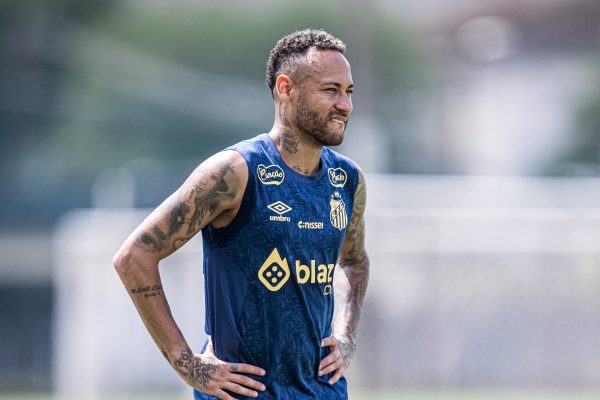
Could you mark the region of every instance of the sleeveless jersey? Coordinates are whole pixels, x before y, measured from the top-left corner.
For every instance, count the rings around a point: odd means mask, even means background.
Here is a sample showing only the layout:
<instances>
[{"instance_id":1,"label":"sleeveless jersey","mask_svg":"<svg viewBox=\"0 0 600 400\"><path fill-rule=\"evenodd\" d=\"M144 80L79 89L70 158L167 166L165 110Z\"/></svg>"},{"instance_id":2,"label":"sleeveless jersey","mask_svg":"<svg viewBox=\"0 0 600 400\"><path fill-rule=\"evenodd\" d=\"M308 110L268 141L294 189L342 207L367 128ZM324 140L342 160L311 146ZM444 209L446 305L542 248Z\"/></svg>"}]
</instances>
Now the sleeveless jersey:
<instances>
[{"instance_id":1,"label":"sleeveless jersey","mask_svg":"<svg viewBox=\"0 0 600 400\"><path fill-rule=\"evenodd\" d=\"M334 304L333 281L334 269L351 216L358 179L357 167L350 159L324 147L321 153L321 169L313 176L303 176L287 166L269 135L263 134L225 149L239 151L248 165L248 180L241 206L235 218L227 227L216 229L209 225L202 230L203 237L205 292L205 331L211 337L216 355L221 360L256 365L266 370L266 377L250 376L266 385L266 391L259 394L259 399L307 399L334 400L347 399L347 386L344 377L332 386L326 382L333 375L318 377L318 364L330 351L320 347L321 340L331 335ZM217 399L195 390L196 399Z\"/></svg>"}]
</instances>

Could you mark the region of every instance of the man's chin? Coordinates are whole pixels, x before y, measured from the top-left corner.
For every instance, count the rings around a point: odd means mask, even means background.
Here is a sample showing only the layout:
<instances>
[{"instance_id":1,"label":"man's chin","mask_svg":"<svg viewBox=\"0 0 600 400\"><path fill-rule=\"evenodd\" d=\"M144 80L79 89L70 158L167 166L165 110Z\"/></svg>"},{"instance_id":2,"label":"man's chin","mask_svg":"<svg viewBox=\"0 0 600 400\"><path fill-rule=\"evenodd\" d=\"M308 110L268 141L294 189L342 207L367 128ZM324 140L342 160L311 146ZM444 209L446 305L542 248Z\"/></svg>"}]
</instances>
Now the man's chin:
<instances>
[{"instance_id":1,"label":"man's chin","mask_svg":"<svg viewBox=\"0 0 600 400\"><path fill-rule=\"evenodd\" d=\"M327 143L324 145L331 146L337 146L341 144L342 144L344 137L344 132L340 133L337 133L330 135L326 138Z\"/></svg>"},{"instance_id":2,"label":"man's chin","mask_svg":"<svg viewBox=\"0 0 600 400\"><path fill-rule=\"evenodd\" d=\"M316 133L314 132L309 135L318 143L323 146L336 146L340 145L343 141L344 137L344 131L339 132L335 132L329 131L327 134L323 135L323 132Z\"/></svg>"}]
</instances>

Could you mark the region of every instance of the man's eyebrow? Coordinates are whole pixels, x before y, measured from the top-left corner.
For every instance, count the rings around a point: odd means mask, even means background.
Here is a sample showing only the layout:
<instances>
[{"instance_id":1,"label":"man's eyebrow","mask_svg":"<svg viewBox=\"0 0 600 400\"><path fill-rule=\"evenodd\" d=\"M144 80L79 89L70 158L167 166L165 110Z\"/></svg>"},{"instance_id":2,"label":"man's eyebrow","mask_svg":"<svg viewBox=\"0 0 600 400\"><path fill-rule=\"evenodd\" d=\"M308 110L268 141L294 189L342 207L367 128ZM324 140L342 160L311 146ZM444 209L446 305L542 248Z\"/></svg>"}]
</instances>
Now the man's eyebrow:
<instances>
[{"instance_id":1,"label":"man's eyebrow","mask_svg":"<svg viewBox=\"0 0 600 400\"><path fill-rule=\"evenodd\" d=\"M338 88L340 88L342 85L339 83L334 81L331 81L327 82L323 82L321 85L325 86L332 85ZM355 85L351 84L347 87L350 88L354 88L354 86Z\"/></svg>"}]
</instances>

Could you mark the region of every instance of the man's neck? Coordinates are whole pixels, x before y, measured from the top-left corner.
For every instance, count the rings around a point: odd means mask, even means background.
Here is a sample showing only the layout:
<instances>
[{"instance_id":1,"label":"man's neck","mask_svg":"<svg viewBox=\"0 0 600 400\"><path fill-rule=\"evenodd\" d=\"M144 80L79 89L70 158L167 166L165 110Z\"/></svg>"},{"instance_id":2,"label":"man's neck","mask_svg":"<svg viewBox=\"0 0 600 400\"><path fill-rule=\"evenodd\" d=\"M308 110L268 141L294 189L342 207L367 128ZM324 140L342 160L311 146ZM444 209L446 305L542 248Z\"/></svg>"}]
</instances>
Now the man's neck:
<instances>
[{"instance_id":1,"label":"man's neck","mask_svg":"<svg viewBox=\"0 0 600 400\"><path fill-rule=\"evenodd\" d=\"M283 123L276 121L269 134L273 140L281 156L287 165L296 171L304 175L312 175L318 171L320 167L320 158L323 145L318 143L311 137L302 132L299 132L291 127L288 123Z\"/></svg>"}]
</instances>

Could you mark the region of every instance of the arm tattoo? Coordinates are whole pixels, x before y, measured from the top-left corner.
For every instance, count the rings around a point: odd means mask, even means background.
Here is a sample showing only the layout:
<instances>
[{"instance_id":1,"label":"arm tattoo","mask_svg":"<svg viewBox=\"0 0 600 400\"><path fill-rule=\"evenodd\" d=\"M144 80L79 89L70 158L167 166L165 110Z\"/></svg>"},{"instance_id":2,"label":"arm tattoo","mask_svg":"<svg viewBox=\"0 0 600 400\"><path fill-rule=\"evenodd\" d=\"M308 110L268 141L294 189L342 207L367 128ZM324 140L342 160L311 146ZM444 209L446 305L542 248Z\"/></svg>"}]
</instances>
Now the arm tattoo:
<instances>
[{"instance_id":1,"label":"arm tattoo","mask_svg":"<svg viewBox=\"0 0 600 400\"><path fill-rule=\"evenodd\" d=\"M196 232L206 215L215 211L218 207L220 203L224 198L230 200L235 198L237 194L237 188L230 188L224 177L232 168L229 162L220 164L218 172L214 171L208 178L201 182L201 186L195 186L190 195L190 199L194 205L194 212L188 221L184 222L188 224L188 229L187 234L192 234Z\"/></svg>"},{"instance_id":2,"label":"arm tattoo","mask_svg":"<svg viewBox=\"0 0 600 400\"><path fill-rule=\"evenodd\" d=\"M163 250L166 246L165 241L167 240L167 236L158 226L154 224L152 228L152 233L144 232L140 235L140 239L143 244L147 246L145 249L152 252L159 252Z\"/></svg>"},{"instance_id":3,"label":"arm tattoo","mask_svg":"<svg viewBox=\"0 0 600 400\"><path fill-rule=\"evenodd\" d=\"M364 223L364 212L366 204L366 191L363 178L360 174L359 184L355 196L355 202L353 208L353 213L345 242L343 253L339 260L339 264L349 284L347 292L342 294L346 296L346 303L340 313L340 329L343 339L340 344L344 360L348 366L356 347L356 330L365 296L369 275L369 260L364 247L365 228Z\"/></svg>"},{"instance_id":4,"label":"arm tattoo","mask_svg":"<svg viewBox=\"0 0 600 400\"><path fill-rule=\"evenodd\" d=\"M352 246L345 258L351 260L357 260L364 256L365 251L364 246L365 227L364 226L364 212L366 205L366 189L364 184L359 184L355 196L356 200L354 204L353 214L348 232L348 240Z\"/></svg>"},{"instance_id":5,"label":"arm tattoo","mask_svg":"<svg viewBox=\"0 0 600 400\"><path fill-rule=\"evenodd\" d=\"M196 384L199 384L203 389L208 389L208 385L212 379L218 368L218 366L213 364L202 363L200 359L194 358L193 354L189 348L186 348L180 355L176 362L177 367L184 373L185 373L188 380Z\"/></svg>"},{"instance_id":6,"label":"arm tattoo","mask_svg":"<svg viewBox=\"0 0 600 400\"><path fill-rule=\"evenodd\" d=\"M149 234L145 232L143 232L140 237L141 242L145 245L149 246L152 250L152 251L156 252L160 251L161 247L158 242L154 237Z\"/></svg>"},{"instance_id":7,"label":"arm tattoo","mask_svg":"<svg viewBox=\"0 0 600 400\"><path fill-rule=\"evenodd\" d=\"M199 182L186 186L164 203L163 207L168 209L167 223L164 229L154 224L151 229L147 229L140 234L139 240L143 249L150 252L170 254L187 242L201 228L206 216L218 210L222 203L235 199L238 193L238 188L226 182L225 176L234 169L229 161L224 161L217 165L200 167L196 173L206 176Z\"/></svg>"},{"instance_id":8,"label":"arm tattoo","mask_svg":"<svg viewBox=\"0 0 600 400\"><path fill-rule=\"evenodd\" d=\"M189 211L189 207L183 202L179 202L179 203L175 205L170 212L168 220L169 222L169 226L168 235L171 236L179 231L179 230L186 220L186 216Z\"/></svg>"},{"instance_id":9,"label":"arm tattoo","mask_svg":"<svg viewBox=\"0 0 600 400\"><path fill-rule=\"evenodd\" d=\"M130 289L130 293L137 295L143 295L145 298L157 296L161 294L162 290L162 285L152 285L154 286L150 286L134 288Z\"/></svg>"},{"instance_id":10,"label":"arm tattoo","mask_svg":"<svg viewBox=\"0 0 600 400\"><path fill-rule=\"evenodd\" d=\"M349 366L352 358L356 349L356 344L352 341L338 340L339 345L343 360L346 366Z\"/></svg>"}]
</instances>

